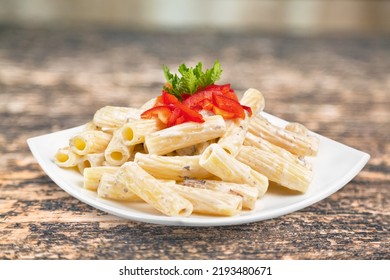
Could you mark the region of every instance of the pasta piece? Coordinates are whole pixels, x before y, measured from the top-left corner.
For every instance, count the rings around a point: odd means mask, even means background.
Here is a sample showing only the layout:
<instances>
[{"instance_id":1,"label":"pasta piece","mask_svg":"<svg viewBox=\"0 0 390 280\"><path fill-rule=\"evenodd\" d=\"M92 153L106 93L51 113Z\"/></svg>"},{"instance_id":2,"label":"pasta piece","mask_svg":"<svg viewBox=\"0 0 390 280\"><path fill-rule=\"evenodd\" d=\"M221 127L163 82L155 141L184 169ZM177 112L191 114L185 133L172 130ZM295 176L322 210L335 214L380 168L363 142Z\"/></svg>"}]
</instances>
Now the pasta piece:
<instances>
[{"instance_id":1,"label":"pasta piece","mask_svg":"<svg viewBox=\"0 0 390 280\"><path fill-rule=\"evenodd\" d=\"M121 166L116 176L118 182L125 185L129 190L133 192L157 210L169 216L189 216L193 210L192 204L187 200L169 188L169 184L162 183L149 174L137 164L133 162L127 162Z\"/></svg>"},{"instance_id":2,"label":"pasta piece","mask_svg":"<svg viewBox=\"0 0 390 280\"><path fill-rule=\"evenodd\" d=\"M103 152L106 148L112 137L112 135L105 133L101 131L95 131L89 130L91 131L85 131L71 138L69 142L70 147L73 152L79 155L85 155L91 153L99 153Z\"/></svg>"},{"instance_id":3,"label":"pasta piece","mask_svg":"<svg viewBox=\"0 0 390 280\"><path fill-rule=\"evenodd\" d=\"M263 117L259 115L251 118L249 125L249 132L266 140L273 144L281 147L296 155L301 156L314 156L318 153L319 142L317 138L304 136L287 130L276 126L272 124L267 120Z\"/></svg>"},{"instance_id":4,"label":"pasta piece","mask_svg":"<svg viewBox=\"0 0 390 280\"><path fill-rule=\"evenodd\" d=\"M150 134L163 128L162 123L155 119L142 119L140 120L136 120L125 124L121 129L122 137L124 140L124 144L128 146L139 144L139 143L143 143L145 139L145 135Z\"/></svg>"},{"instance_id":5,"label":"pasta piece","mask_svg":"<svg viewBox=\"0 0 390 280\"><path fill-rule=\"evenodd\" d=\"M104 166L103 165L105 158L104 153L95 153L93 154L88 154L82 157L80 161L77 166L80 173L83 174L84 169L90 167Z\"/></svg>"},{"instance_id":6,"label":"pasta piece","mask_svg":"<svg viewBox=\"0 0 390 280\"><path fill-rule=\"evenodd\" d=\"M142 112L150 109L153 108L157 100L157 98L153 98L149 100L140 107L140 109Z\"/></svg>"},{"instance_id":7,"label":"pasta piece","mask_svg":"<svg viewBox=\"0 0 390 280\"><path fill-rule=\"evenodd\" d=\"M118 129L114 134L106 149L104 153L106 161L111 165L118 166L122 165L125 162L129 159L134 149L134 146L126 146L124 142L124 140L122 136L122 130Z\"/></svg>"},{"instance_id":8,"label":"pasta piece","mask_svg":"<svg viewBox=\"0 0 390 280\"><path fill-rule=\"evenodd\" d=\"M188 186L196 188L207 189L227 193L233 194L242 197L242 207L246 209L250 209L250 210L254 209L259 193L258 189L251 186L247 184L240 184L214 180L186 180L181 184Z\"/></svg>"},{"instance_id":9,"label":"pasta piece","mask_svg":"<svg viewBox=\"0 0 390 280\"><path fill-rule=\"evenodd\" d=\"M91 121L87 123L84 126L83 131L94 130L100 130L100 127L96 125L93 121Z\"/></svg>"},{"instance_id":10,"label":"pasta piece","mask_svg":"<svg viewBox=\"0 0 390 280\"><path fill-rule=\"evenodd\" d=\"M289 123L285 126L286 131L287 130L296 133L303 136L308 136L309 132L309 130L303 125L299 123L293 122Z\"/></svg>"},{"instance_id":11,"label":"pasta piece","mask_svg":"<svg viewBox=\"0 0 390 280\"><path fill-rule=\"evenodd\" d=\"M226 129L225 121L220 115L214 115L216 116L206 117L204 123L188 122L161 130L145 136L145 142L148 152L151 154L163 155L173 151L179 149L203 142L212 139L217 138L223 135Z\"/></svg>"},{"instance_id":12,"label":"pasta piece","mask_svg":"<svg viewBox=\"0 0 390 280\"><path fill-rule=\"evenodd\" d=\"M308 167L306 162L303 161L295 155L284 149L271 143L264 139L260 137L258 137L249 132L248 132L245 139L244 144L244 145L248 146L252 146L264 151L270 152L276 154L284 159L289 161L294 164L299 164Z\"/></svg>"},{"instance_id":13,"label":"pasta piece","mask_svg":"<svg viewBox=\"0 0 390 280\"><path fill-rule=\"evenodd\" d=\"M109 174L113 174L117 172L119 168L120 167L106 166L101 166L97 167L93 167L85 168L83 173L84 179L83 184L83 188L91 190L96 191L100 182L101 178L105 173Z\"/></svg>"},{"instance_id":14,"label":"pasta piece","mask_svg":"<svg viewBox=\"0 0 390 280\"><path fill-rule=\"evenodd\" d=\"M137 164L154 177L162 179L171 179L179 181L189 178L204 179L213 175L199 165L199 161L200 155L190 156L160 156L152 154L145 154L137 153L134 160Z\"/></svg>"},{"instance_id":15,"label":"pasta piece","mask_svg":"<svg viewBox=\"0 0 390 280\"><path fill-rule=\"evenodd\" d=\"M262 172L270 180L290 189L304 193L308 188L312 180L313 176L310 170L299 164L295 164L273 153L261 150L254 147L243 146L236 158L240 161L257 171Z\"/></svg>"},{"instance_id":16,"label":"pasta piece","mask_svg":"<svg viewBox=\"0 0 390 280\"><path fill-rule=\"evenodd\" d=\"M255 89L251 88L244 93L244 94L240 101L240 104L251 107L252 112L252 116L255 116L259 114L264 109L265 105L265 101L264 97L261 93L261 92Z\"/></svg>"},{"instance_id":17,"label":"pasta piece","mask_svg":"<svg viewBox=\"0 0 390 280\"><path fill-rule=\"evenodd\" d=\"M259 197L263 196L267 190L268 186L268 180L265 176L254 170L247 165L237 160L226 152L224 149L217 144L211 144L203 153L199 161L200 165L211 173L217 176L223 180L228 182L239 183L245 183L253 187L256 187L259 191Z\"/></svg>"},{"instance_id":18,"label":"pasta piece","mask_svg":"<svg viewBox=\"0 0 390 280\"><path fill-rule=\"evenodd\" d=\"M242 209L242 198L239 196L227 193L206 189L193 188L191 187L176 184L168 187L191 202L193 206L193 213L214 215L225 216L233 216L238 214Z\"/></svg>"},{"instance_id":19,"label":"pasta piece","mask_svg":"<svg viewBox=\"0 0 390 280\"><path fill-rule=\"evenodd\" d=\"M128 188L123 182L119 182L115 174L104 173L102 177L98 186L97 192L99 197L108 199L131 202L132 201L142 201L142 199L132 192Z\"/></svg>"},{"instance_id":20,"label":"pasta piece","mask_svg":"<svg viewBox=\"0 0 390 280\"><path fill-rule=\"evenodd\" d=\"M71 151L69 147L59 148L55 155L54 160L55 164L61 167L72 167L76 166L80 162L81 158L80 156L72 151Z\"/></svg>"},{"instance_id":21,"label":"pasta piece","mask_svg":"<svg viewBox=\"0 0 390 280\"><path fill-rule=\"evenodd\" d=\"M178 149L173 152L175 152L177 156L192 156L196 154L196 145L191 145L193 146L189 146L184 148Z\"/></svg>"},{"instance_id":22,"label":"pasta piece","mask_svg":"<svg viewBox=\"0 0 390 280\"><path fill-rule=\"evenodd\" d=\"M217 139L217 138L213 139L212 139L195 145L195 155L199 155L203 153L204 151L210 144L215 143L216 143Z\"/></svg>"},{"instance_id":23,"label":"pasta piece","mask_svg":"<svg viewBox=\"0 0 390 280\"><path fill-rule=\"evenodd\" d=\"M126 123L131 120L135 120L140 119L141 110L135 108L125 107L105 106L94 113L93 122L98 126L104 128L118 128L122 126Z\"/></svg>"},{"instance_id":24,"label":"pasta piece","mask_svg":"<svg viewBox=\"0 0 390 280\"><path fill-rule=\"evenodd\" d=\"M217 139L210 139L212 140L202 142L197 144L180 149L175 150L175 155L180 156L185 156L200 155L211 143L215 143Z\"/></svg>"},{"instance_id":25,"label":"pasta piece","mask_svg":"<svg viewBox=\"0 0 390 280\"><path fill-rule=\"evenodd\" d=\"M248 116L244 119L239 119L226 121L226 131L224 135L219 139L218 144L227 152L233 156L236 156L243 143L245 139L245 136L247 132L249 121Z\"/></svg>"}]
</instances>

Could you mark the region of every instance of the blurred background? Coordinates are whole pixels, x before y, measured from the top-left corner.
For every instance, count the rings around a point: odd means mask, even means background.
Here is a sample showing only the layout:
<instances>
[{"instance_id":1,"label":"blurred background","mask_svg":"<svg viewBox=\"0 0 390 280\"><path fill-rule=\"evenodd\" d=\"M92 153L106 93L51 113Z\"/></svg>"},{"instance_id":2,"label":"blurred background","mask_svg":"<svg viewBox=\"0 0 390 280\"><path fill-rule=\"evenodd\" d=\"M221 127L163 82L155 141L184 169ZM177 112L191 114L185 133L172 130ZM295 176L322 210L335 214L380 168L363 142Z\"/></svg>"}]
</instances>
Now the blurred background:
<instances>
[{"instance_id":1,"label":"blurred background","mask_svg":"<svg viewBox=\"0 0 390 280\"><path fill-rule=\"evenodd\" d=\"M66 27L97 26L108 28L167 30L186 30L191 29L232 31L253 30L257 31L289 33L303 35L338 33L350 33L354 34L369 33L390 33L390 1L386 0L183 0L112 0L108 1L96 0L0 0L0 23L14 24L31 27Z\"/></svg>"},{"instance_id":2,"label":"blurred background","mask_svg":"<svg viewBox=\"0 0 390 280\"><path fill-rule=\"evenodd\" d=\"M351 111L362 108L366 99L383 104L390 85L390 50L389 46L390 22L390 1L378 0L145 0L0 0L0 119L5 121L7 117L15 121L15 114L30 114L28 121L36 121L35 126L28 126L32 131L41 130L42 134L49 129L53 131L87 122L97 109L108 104L124 106L139 106L159 92L164 79L160 66L166 63L174 72L182 62L192 67L201 60L205 67L210 67L216 59L220 60L224 72L220 83L231 83L239 96L249 87L260 89L266 97L268 111L284 118L306 123L310 128L323 133L331 133L332 125L319 124L318 120L336 120L342 116L352 116ZM76 98L83 113L68 111ZM339 109L338 104L348 99L354 100L348 104L348 109ZM305 114L316 115L308 120Z\"/></svg>"}]
</instances>

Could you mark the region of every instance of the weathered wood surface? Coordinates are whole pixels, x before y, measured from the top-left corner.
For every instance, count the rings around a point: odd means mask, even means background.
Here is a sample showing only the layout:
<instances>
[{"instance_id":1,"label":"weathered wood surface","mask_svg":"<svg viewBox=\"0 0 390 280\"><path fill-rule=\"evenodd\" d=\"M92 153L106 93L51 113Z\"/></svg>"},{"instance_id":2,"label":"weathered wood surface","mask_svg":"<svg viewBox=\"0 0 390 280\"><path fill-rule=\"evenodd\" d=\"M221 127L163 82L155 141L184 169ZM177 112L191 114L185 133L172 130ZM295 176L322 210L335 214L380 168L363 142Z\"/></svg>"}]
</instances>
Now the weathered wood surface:
<instances>
[{"instance_id":1,"label":"weathered wood surface","mask_svg":"<svg viewBox=\"0 0 390 280\"><path fill-rule=\"evenodd\" d=\"M310 39L267 36L256 34L149 34L126 32L25 30L11 27L0 27L0 258L5 259L390 259L390 187L390 101L390 40L382 38L324 38ZM33 158L26 144L27 138L79 125L89 120L97 109L108 104L137 106L159 93L163 77L160 69L163 63L173 67L182 62L195 63L201 59L209 66L218 57L224 68L223 80L230 83L241 94L248 86L260 89L266 97L266 111L285 119L301 122L316 132L369 153L372 158L362 172L341 190L328 198L303 210L271 220L238 226L198 228L155 225L124 220L97 210L69 196L47 177Z\"/></svg>"}]
</instances>

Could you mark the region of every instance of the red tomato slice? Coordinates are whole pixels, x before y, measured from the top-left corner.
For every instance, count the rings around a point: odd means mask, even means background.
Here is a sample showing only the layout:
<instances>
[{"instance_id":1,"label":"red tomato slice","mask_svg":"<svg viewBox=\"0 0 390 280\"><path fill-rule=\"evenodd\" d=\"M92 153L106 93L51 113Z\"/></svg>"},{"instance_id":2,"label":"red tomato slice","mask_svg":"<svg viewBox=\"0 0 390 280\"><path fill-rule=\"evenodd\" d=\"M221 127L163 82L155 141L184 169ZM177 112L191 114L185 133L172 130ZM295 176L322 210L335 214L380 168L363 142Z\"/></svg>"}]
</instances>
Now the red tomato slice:
<instances>
[{"instance_id":1,"label":"red tomato slice","mask_svg":"<svg viewBox=\"0 0 390 280\"><path fill-rule=\"evenodd\" d=\"M159 96L158 96L154 105L154 107L159 106L163 106L165 105L163 101L162 95L161 95Z\"/></svg>"},{"instance_id":2,"label":"red tomato slice","mask_svg":"<svg viewBox=\"0 0 390 280\"><path fill-rule=\"evenodd\" d=\"M217 94L213 94L213 102L215 106L222 110L233 113L235 117L243 119L245 118L245 113L240 103L235 100L229 98L225 96Z\"/></svg>"},{"instance_id":3,"label":"red tomato slice","mask_svg":"<svg viewBox=\"0 0 390 280\"><path fill-rule=\"evenodd\" d=\"M215 105L212 109L212 110L216 115L220 115L225 119L231 119L235 118L235 114L231 112L226 111L221 109L216 106Z\"/></svg>"},{"instance_id":4,"label":"red tomato slice","mask_svg":"<svg viewBox=\"0 0 390 280\"><path fill-rule=\"evenodd\" d=\"M182 114L181 109L177 108L174 108L171 115L170 116L167 123L167 126L170 127L176 124L177 120ZM171 109L172 111L172 108Z\"/></svg>"},{"instance_id":5,"label":"red tomato slice","mask_svg":"<svg viewBox=\"0 0 390 280\"><path fill-rule=\"evenodd\" d=\"M172 113L171 108L168 106L156 106L158 107L154 107L142 113L141 116L142 119L150 119L154 117L157 117L162 123L167 124Z\"/></svg>"},{"instance_id":6,"label":"red tomato slice","mask_svg":"<svg viewBox=\"0 0 390 280\"><path fill-rule=\"evenodd\" d=\"M223 95L236 101L238 101L238 98L233 89L231 89L230 84L226 84L224 85L211 85L205 88L204 90L209 90L215 92L217 91L223 94Z\"/></svg>"},{"instance_id":7,"label":"red tomato slice","mask_svg":"<svg viewBox=\"0 0 390 280\"><path fill-rule=\"evenodd\" d=\"M243 109L247 111L249 115L250 118L252 115L252 111L251 107L243 105L241 105Z\"/></svg>"},{"instance_id":8,"label":"red tomato slice","mask_svg":"<svg viewBox=\"0 0 390 280\"><path fill-rule=\"evenodd\" d=\"M186 122L185 116L181 116L177 118L175 123L176 125Z\"/></svg>"},{"instance_id":9,"label":"red tomato slice","mask_svg":"<svg viewBox=\"0 0 390 280\"><path fill-rule=\"evenodd\" d=\"M180 109L182 111L182 115L184 116L186 121L200 122L200 123L204 122L203 116L196 111L189 108L183 104L182 103L178 103L174 105L175 107Z\"/></svg>"},{"instance_id":10,"label":"red tomato slice","mask_svg":"<svg viewBox=\"0 0 390 280\"><path fill-rule=\"evenodd\" d=\"M179 101L176 96L173 95L165 91L162 91L162 99L164 104L166 105L175 104L179 102Z\"/></svg>"},{"instance_id":11,"label":"red tomato slice","mask_svg":"<svg viewBox=\"0 0 390 280\"><path fill-rule=\"evenodd\" d=\"M201 91L192 95L183 101L183 105L184 105L191 109L199 110L203 109L201 105L201 103L203 100L207 100L211 101L212 99L212 91Z\"/></svg>"},{"instance_id":12,"label":"red tomato slice","mask_svg":"<svg viewBox=\"0 0 390 280\"><path fill-rule=\"evenodd\" d=\"M213 111L212 110L214 106L214 105L211 100L205 99L201 101L200 100L199 105L204 109L209 111Z\"/></svg>"}]
</instances>

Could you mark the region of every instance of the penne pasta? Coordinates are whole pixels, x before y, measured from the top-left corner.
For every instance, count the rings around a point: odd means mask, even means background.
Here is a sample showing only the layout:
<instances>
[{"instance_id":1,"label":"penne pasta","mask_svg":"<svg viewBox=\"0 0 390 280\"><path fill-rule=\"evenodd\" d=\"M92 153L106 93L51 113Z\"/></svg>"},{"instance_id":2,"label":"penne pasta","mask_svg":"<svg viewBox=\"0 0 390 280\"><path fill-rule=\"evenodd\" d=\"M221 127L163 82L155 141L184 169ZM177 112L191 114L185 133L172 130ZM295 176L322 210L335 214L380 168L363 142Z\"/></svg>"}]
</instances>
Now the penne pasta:
<instances>
[{"instance_id":1,"label":"penne pasta","mask_svg":"<svg viewBox=\"0 0 390 280\"><path fill-rule=\"evenodd\" d=\"M135 120L125 124L122 126L121 131L122 136L125 145L130 146L145 142L145 135L149 134L162 129L163 128L162 123L155 119L142 119L140 120Z\"/></svg>"},{"instance_id":2,"label":"penne pasta","mask_svg":"<svg viewBox=\"0 0 390 280\"><path fill-rule=\"evenodd\" d=\"M295 164L273 153L261 150L255 147L243 146L236 158L241 162L249 166L255 170L267 176L269 180L277 183L287 188L301 192L306 192L313 178L312 173L310 170L299 164Z\"/></svg>"},{"instance_id":3,"label":"penne pasta","mask_svg":"<svg viewBox=\"0 0 390 280\"><path fill-rule=\"evenodd\" d=\"M55 155L54 160L55 164L56 164L61 167L73 167L78 165L81 159L81 156L71 151L69 147L66 147L58 149Z\"/></svg>"},{"instance_id":4,"label":"penne pasta","mask_svg":"<svg viewBox=\"0 0 390 280\"><path fill-rule=\"evenodd\" d=\"M250 119L248 131L255 135L260 137L272 143L273 144L283 148L292 153L299 156L314 156L318 153L319 142L317 138L313 137L304 136L287 130L276 126L272 124L267 120L263 117L258 115Z\"/></svg>"},{"instance_id":5,"label":"penne pasta","mask_svg":"<svg viewBox=\"0 0 390 280\"><path fill-rule=\"evenodd\" d=\"M178 149L174 151L175 155L180 156L185 156L200 155L211 143L215 143L217 139L218 138L214 139L213 139L206 141L190 146L184 148Z\"/></svg>"},{"instance_id":6,"label":"penne pasta","mask_svg":"<svg viewBox=\"0 0 390 280\"><path fill-rule=\"evenodd\" d=\"M83 129L84 131L93 130L100 130L100 127L96 125L93 121L91 121L85 124Z\"/></svg>"},{"instance_id":7,"label":"penne pasta","mask_svg":"<svg viewBox=\"0 0 390 280\"><path fill-rule=\"evenodd\" d=\"M192 204L187 200L169 188L170 183L162 183L149 174L137 164L133 162L127 162L121 166L116 176L118 183L124 184L128 189L137 195L153 207L168 216L189 216L193 210Z\"/></svg>"},{"instance_id":8,"label":"penne pasta","mask_svg":"<svg viewBox=\"0 0 390 280\"><path fill-rule=\"evenodd\" d=\"M122 126L131 120L135 120L140 119L140 115L142 111L140 109L125 107L105 106L97 111L94 115L93 120L94 124L100 127L105 128L118 128Z\"/></svg>"},{"instance_id":9,"label":"penne pasta","mask_svg":"<svg viewBox=\"0 0 390 280\"><path fill-rule=\"evenodd\" d=\"M73 152L79 155L85 155L91 153L99 153L103 152L106 148L112 137L112 135L105 133L101 131L95 131L89 130L91 131L85 131L73 137L69 141L69 146Z\"/></svg>"},{"instance_id":10,"label":"penne pasta","mask_svg":"<svg viewBox=\"0 0 390 280\"><path fill-rule=\"evenodd\" d=\"M265 101L264 97L261 93L261 92L255 89L251 88L244 93L244 94L240 101L240 104L250 107L252 111L252 116L255 116L259 114L264 109L265 105Z\"/></svg>"},{"instance_id":11,"label":"penne pasta","mask_svg":"<svg viewBox=\"0 0 390 280\"><path fill-rule=\"evenodd\" d=\"M225 121L221 116L217 115L216 116L206 117L204 123L187 122L152 133L145 137L145 142L147 150L150 154L164 155L175 150L194 145L206 141L217 138L223 135L226 129Z\"/></svg>"},{"instance_id":12,"label":"penne pasta","mask_svg":"<svg viewBox=\"0 0 390 280\"><path fill-rule=\"evenodd\" d=\"M252 168L237 160L226 152L224 149L217 144L211 144L203 153L199 161L200 165L211 173L217 176L223 180L228 182L239 183L245 183L249 185L258 189L259 193L259 198L263 196L267 190L268 186L268 181L267 177L252 169Z\"/></svg>"},{"instance_id":13,"label":"penne pasta","mask_svg":"<svg viewBox=\"0 0 390 280\"><path fill-rule=\"evenodd\" d=\"M244 141L245 140L245 136L247 132L249 122L249 118L242 119L230 120L226 121L226 131L223 136L219 139L218 144L227 152L232 156L236 156Z\"/></svg>"},{"instance_id":14,"label":"penne pasta","mask_svg":"<svg viewBox=\"0 0 390 280\"><path fill-rule=\"evenodd\" d=\"M128 188L123 182L118 182L116 174L104 173L101 178L100 182L97 189L97 193L99 197L108 199L131 202L132 201L142 201L142 199L132 192Z\"/></svg>"},{"instance_id":15,"label":"penne pasta","mask_svg":"<svg viewBox=\"0 0 390 280\"><path fill-rule=\"evenodd\" d=\"M95 153L93 154L88 154L82 157L80 161L77 166L80 173L83 174L84 169L90 167L92 167L103 166L105 159L104 153Z\"/></svg>"},{"instance_id":16,"label":"penne pasta","mask_svg":"<svg viewBox=\"0 0 390 280\"><path fill-rule=\"evenodd\" d=\"M97 167L93 167L85 168L83 174L84 178L83 183L83 187L86 189L96 191L100 182L102 176L107 173L108 174L113 174L117 172L119 168L120 167L106 166L101 166Z\"/></svg>"},{"instance_id":17,"label":"penne pasta","mask_svg":"<svg viewBox=\"0 0 390 280\"><path fill-rule=\"evenodd\" d=\"M239 196L233 194L206 189L194 188L186 186L176 184L169 186L172 190L180 195L192 203L193 207L193 212L201 214L224 216L232 216L236 215L241 211L242 207L242 198Z\"/></svg>"},{"instance_id":18,"label":"penne pasta","mask_svg":"<svg viewBox=\"0 0 390 280\"><path fill-rule=\"evenodd\" d=\"M303 136L308 136L309 132L309 130L303 125L299 123L293 122L289 123L285 126L286 131L287 130L296 133Z\"/></svg>"},{"instance_id":19,"label":"penne pasta","mask_svg":"<svg viewBox=\"0 0 390 280\"><path fill-rule=\"evenodd\" d=\"M264 151L270 152L276 154L284 159L289 161L294 164L299 164L308 167L306 163L297 156L282 148L271 143L264 139L260 137L258 137L249 132L248 132L245 139L244 144L244 145L248 146L252 146Z\"/></svg>"},{"instance_id":20,"label":"penne pasta","mask_svg":"<svg viewBox=\"0 0 390 280\"><path fill-rule=\"evenodd\" d=\"M259 193L258 189L246 184L229 183L229 182L214 180L185 180L182 184L186 186L203 189L207 189L216 191L220 192L233 194L242 197L242 207L246 209L250 209L250 210L254 209Z\"/></svg>"},{"instance_id":21,"label":"penne pasta","mask_svg":"<svg viewBox=\"0 0 390 280\"><path fill-rule=\"evenodd\" d=\"M129 159L134 149L134 145L132 146L126 146L122 135L122 129L117 129L114 134L112 138L104 152L106 161L107 162L111 165L118 166L122 165L125 162Z\"/></svg>"},{"instance_id":22,"label":"penne pasta","mask_svg":"<svg viewBox=\"0 0 390 280\"><path fill-rule=\"evenodd\" d=\"M160 156L152 154L145 154L137 153L135 156L134 162L138 164L142 168L150 174L156 178L165 179L172 179L177 181L181 181L187 178L200 179L207 178L213 175L200 166L199 163L200 155L190 156Z\"/></svg>"}]
</instances>

